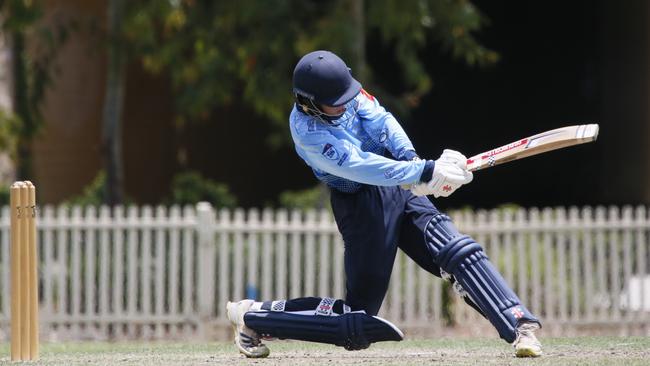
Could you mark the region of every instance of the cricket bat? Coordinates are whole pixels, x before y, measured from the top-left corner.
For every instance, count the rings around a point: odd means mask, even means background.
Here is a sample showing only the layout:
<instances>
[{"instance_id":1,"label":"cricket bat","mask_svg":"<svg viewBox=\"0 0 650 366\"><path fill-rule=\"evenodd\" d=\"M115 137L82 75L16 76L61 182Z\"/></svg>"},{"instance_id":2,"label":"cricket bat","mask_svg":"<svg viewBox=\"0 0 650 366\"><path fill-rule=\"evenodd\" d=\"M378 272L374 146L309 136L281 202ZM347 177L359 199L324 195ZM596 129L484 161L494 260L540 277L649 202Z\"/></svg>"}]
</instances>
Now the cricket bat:
<instances>
[{"instance_id":1,"label":"cricket bat","mask_svg":"<svg viewBox=\"0 0 650 366\"><path fill-rule=\"evenodd\" d=\"M467 159L467 167L469 171L475 171L494 166L515 160L570 146L591 142L596 140L599 130L599 124L588 124L582 125L569 126L551 130L518 140L508 144L476 155Z\"/></svg>"}]
</instances>

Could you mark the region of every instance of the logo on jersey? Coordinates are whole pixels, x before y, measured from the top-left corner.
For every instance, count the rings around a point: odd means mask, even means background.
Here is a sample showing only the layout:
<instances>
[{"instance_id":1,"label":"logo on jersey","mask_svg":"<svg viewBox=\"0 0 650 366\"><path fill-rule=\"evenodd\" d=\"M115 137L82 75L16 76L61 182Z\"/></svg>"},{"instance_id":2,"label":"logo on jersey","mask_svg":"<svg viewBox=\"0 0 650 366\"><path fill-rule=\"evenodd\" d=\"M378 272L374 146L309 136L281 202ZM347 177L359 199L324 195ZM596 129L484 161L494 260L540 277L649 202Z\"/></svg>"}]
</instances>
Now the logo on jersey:
<instances>
[{"instance_id":1,"label":"logo on jersey","mask_svg":"<svg viewBox=\"0 0 650 366\"><path fill-rule=\"evenodd\" d=\"M343 163L347 160L348 156L347 152L346 154L345 152L339 161L338 161L337 165L342 166Z\"/></svg>"},{"instance_id":2,"label":"logo on jersey","mask_svg":"<svg viewBox=\"0 0 650 366\"><path fill-rule=\"evenodd\" d=\"M384 143L387 139L387 131L385 130L383 131L382 131L380 135L379 140L380 143Z\"/></svg>"},{"instance_id":3,"label":"logo on jersey","mask_svg":"<svg viewBox=\"0 0 650 366\"><path fill-rule=\"evenodd\" d=\"M322 153L325 157L331 160L338 160L339 156L339 154L332 144L327 143L324 147Z\"/></svg>"},{"instance_id":4,"label":"logo on jersey","mask_svg":"<svg viewBox=\"0 0 650 366\"><path fill-rule=\"evenodd\" d=\"M404 172L400 170L397 170L392 168L388 168L385 172L384 170L384 175L386 179L393 179L398 180L403 178L404 174Z\"/></svg>"}]
</instances>

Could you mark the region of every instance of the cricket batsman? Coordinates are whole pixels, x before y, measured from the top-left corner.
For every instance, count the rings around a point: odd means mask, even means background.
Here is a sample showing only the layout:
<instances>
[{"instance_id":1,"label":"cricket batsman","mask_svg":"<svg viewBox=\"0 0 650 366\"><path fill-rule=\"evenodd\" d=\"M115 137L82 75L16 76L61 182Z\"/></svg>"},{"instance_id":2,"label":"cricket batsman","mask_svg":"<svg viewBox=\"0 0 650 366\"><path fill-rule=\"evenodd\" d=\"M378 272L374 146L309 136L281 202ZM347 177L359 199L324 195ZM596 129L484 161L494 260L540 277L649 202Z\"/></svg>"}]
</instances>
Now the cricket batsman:
<instances>
[{"instance_id":1,"label":"cricket batsman","mask_svg":"<svg viewBox=\"0 0 650 366\"><path fill-rule=\"evenodd\" d=\"M335 344L350 350L367 348L373 342L403 339L403 334L395 325L377 316L386 293L398 247L421 267L434 275L450 281L465 301L490 321L502 339L512 344L518 357L536 357L542 354L541 344L533 333L542 326L538 319L528 310L491 263L479 243L458 231L448 216L438 210L426 196L447 197L463 185L471 182L473 177L466 167L466 157L459 152L446 149L437 160L426 160L419 157L411 141L393 115L384 109L376 98L363 89L343 60L332 52L320 50L305 54L296 65L293 75L293 92L296 100L288 121L296 152L313 171L315 177L330 188L332 212L345 244L344 261L346 280L346 300L315 297L259 302L248 300L228 303L227 310L233 329L237 348L248 357L267 357L269 348L261 342L262 338L292 339Z\"/></svg>"}]
</instances>

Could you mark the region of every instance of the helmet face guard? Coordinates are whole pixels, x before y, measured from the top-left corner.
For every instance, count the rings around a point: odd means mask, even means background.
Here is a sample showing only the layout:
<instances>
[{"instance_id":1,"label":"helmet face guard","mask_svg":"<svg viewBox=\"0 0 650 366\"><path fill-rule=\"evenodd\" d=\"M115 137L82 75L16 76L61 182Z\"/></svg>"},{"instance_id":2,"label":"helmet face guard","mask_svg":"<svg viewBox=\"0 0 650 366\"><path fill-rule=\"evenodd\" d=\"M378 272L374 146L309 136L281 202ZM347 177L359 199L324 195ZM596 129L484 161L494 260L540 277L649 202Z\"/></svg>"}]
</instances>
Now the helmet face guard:
<instances>
[{"instance_id":1,"label":"helmet face guard","mask_svg":"<svg viewBox=\"0 0 650 366\"><path fill-rule=\"evenodd\" d=\"M338 125L343 124L356 115L358 104L354 99L346 103L344 111L337 115L326 114L319 105L315 104L313 100L305 97L295 92L294 97L299 110L308 115L316 117L324 123L332 125Z\"/></svg>"},{"instance_id":2,"label":"helmet face guard","mask_svg":"<svg viewBox=\"0 0 650 366\"><path fill-rule=\"evenodd\" d=\"M336 107L347 104L361 91L361 84L352 77L350 70L344 62L334 53L327 51L314 51L302 57L294 69L293 78L293 89L296 103L301 111L307 114L315 116L328 123L339 120L346 115L351 108L346 105L346 111L339 115L329 115L320 108L321 105Z\"/></svg>"}]
</instances>

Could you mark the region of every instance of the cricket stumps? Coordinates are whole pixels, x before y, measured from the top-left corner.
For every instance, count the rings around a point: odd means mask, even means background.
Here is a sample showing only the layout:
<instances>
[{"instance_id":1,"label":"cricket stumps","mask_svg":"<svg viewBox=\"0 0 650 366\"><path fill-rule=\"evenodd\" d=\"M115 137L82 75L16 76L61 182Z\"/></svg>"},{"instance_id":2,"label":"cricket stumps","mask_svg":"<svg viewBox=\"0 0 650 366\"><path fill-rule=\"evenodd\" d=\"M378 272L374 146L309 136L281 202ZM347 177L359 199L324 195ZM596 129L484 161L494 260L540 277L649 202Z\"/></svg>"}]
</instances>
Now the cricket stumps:
<instances>
[{"instance_id":1,"label":"cricket stumps","mask_svg":"<svg viewBox=\"0 0 650 366\"><path fill-rule=\"evenodd\" d=\"M37 252L35 187L30 181L16 182L10 188L11 272L11 361L17 361L34 360L38 359L39 348L38 329L38 311L39 301L38 291Z\"/></svg>"}]
</instances>

